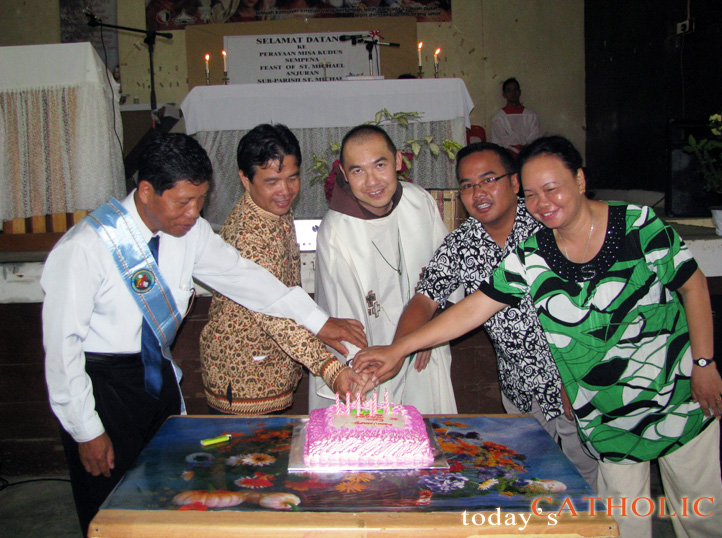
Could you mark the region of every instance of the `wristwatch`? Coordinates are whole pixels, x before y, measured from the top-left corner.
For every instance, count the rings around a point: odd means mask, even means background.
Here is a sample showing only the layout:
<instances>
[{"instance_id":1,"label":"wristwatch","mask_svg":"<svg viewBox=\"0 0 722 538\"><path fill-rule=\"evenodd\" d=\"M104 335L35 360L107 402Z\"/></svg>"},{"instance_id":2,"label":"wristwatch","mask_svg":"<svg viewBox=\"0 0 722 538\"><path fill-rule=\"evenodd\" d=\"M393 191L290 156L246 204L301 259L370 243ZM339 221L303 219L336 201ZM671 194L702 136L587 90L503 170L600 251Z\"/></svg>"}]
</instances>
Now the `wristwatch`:
<instances>
[{"instance_id":1,"label":"wristwatch","mask_svg":"<svg viewBox=\"0 0 722 538\"><path fill-rule=\"evenodd\" d=\"M705 367L714 362L714 358L701 358L693 360L694 364L701 367Z\"/></svg>"}]
</instances>

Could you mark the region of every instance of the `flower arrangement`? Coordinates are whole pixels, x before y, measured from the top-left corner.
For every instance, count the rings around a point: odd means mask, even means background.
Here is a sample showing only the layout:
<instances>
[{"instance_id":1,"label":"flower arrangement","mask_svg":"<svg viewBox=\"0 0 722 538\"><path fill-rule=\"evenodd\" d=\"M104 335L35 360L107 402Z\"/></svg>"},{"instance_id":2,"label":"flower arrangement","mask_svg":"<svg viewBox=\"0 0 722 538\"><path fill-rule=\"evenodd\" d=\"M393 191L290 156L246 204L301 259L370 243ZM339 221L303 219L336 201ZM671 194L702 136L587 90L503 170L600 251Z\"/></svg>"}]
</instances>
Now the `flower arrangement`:
<instances>
[{"instance_id":1,"label":"flower arrangement","mask_svg":"<svg viewBox=\"0 0 722 538\"><path fill-rule=\"evenodd\" d=\"M412 182L410 175L414 158L425 148L436 158L441 152L451 161L455 160L456 153L463 146L447 138L437 145L432 136L427 136L420 139L408 139L398 148L402 157L402 167L398 174L399 180ZM340 169L340 162L337 158L331 162L314 153L311 171L313 175L310 181L311 185L323 182L326 200L330 201L338 173L342 173ZM376 125L395 123L407 128L412 121L418 121L423 113L417 112L401 112L391 113L386 109L382 109L375 114L374 120L365 123ZM329 140L329 149L335 155L340 152L341 145L335 141Z\"/></svg>"},{"instance_id":2,"label":"flower arrangement","mask_svg":"<svg viewBox=\"0 0 722 538\"><path fill-rule=\"evenodd\" d=\"M697 141L693 135L689 135L688 144L684 148L685 151L695 154L698 160L705 183L704 187L706 191L722 194L722 114L712 114L709 119L709 126L712 136L711 138L704 138Z\"/></svg>"}]
</instances>

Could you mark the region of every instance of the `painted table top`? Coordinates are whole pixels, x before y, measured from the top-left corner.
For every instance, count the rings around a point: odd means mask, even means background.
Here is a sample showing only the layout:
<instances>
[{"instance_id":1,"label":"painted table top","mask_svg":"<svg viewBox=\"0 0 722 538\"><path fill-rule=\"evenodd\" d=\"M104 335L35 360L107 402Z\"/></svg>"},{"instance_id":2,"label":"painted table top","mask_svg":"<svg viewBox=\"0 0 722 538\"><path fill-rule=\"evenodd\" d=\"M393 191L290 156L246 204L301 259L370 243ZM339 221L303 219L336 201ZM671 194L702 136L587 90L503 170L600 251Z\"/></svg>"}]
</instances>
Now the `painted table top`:
<instances>
[{"instance_id":1,"label":"painted table top","mask_svg":"<svg viewBox=\"0 0 722 538\"><path fill-rule=\"evenodd\" d=\"M361 528L366 535L402 535L405 528L413 536L450 536L505 532L514 534L568 532L570 525L579 536L616 536L616 526L611 518L589 517L586 512L594 493L547 433L531 416L457 416L429 417L450 466L449 470L364 471L315 474L287 472L294 417L274 416L249 418L231 417L170 417L103 505L91 527L90 536L133 536L147 525L152 527L154 536L235 536L244 528L258 536L294 533L341 531L348 537ZM231 441L203 448L200 441L223 434L231 434ZM534 499L540 516L531 515Z\"/></svg>"}]
</instances>

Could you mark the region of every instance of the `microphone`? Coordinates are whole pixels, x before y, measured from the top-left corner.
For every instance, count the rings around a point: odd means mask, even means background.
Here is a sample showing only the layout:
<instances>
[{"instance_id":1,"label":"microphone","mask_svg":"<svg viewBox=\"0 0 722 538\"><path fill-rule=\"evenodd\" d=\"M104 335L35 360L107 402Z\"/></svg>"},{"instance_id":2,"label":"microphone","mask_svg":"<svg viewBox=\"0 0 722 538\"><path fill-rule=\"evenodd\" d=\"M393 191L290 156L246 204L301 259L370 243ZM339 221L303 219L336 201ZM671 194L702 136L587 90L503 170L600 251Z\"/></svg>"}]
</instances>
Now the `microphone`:
<instances>
[{"instance_id":1,"label":"microphone","mask_svg":"<svg viewBox=\"0 0 722 538\"><path fill-rule=\"evenodd\" d=\"M354 41L362 39L366 37L367 36L359 34L357 35L341 35L339 38L340 41L346 41L350 40Z\"/></svg>"},{"instance_id":2,"label":"microphone","mask_svg":"<svg viewBox=\"0 0 722 538\"><path fill-rule=\"evenodd\" d=\"M86 16L88 20L87 24L91 27L97 26L101 21L92 13L89 8L87 8L83 10L84 15Z\"/></svg>"}]
</instances>

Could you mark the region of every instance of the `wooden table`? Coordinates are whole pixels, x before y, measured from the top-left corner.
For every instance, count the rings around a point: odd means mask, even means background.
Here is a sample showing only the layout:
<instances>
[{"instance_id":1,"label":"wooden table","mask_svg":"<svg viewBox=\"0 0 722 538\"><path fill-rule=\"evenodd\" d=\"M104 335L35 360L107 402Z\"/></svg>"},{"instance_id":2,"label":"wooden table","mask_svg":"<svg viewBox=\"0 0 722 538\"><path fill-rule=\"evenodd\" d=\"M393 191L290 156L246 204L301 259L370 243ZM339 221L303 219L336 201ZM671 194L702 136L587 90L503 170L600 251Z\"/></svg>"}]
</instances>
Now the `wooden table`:
<instances>
[{"instance_id":1,"label":"wooden table","mask_svg":"<svg viewBox=\"0 0 722 538\"><path fill-rule=\"evenodd\" d=\"M208 417L173 417L164 425L108 499L91 524L88 536L97 538L170 537L214 537L340 536L449 537L516 535L607 537L618 536L616 523L608 516L589 517L586 498L595 495L565 456L533 418L522 416L461 416L429 417L451 468L447 471L396 471L290 474L286 472L294 417L281 416L248 418ZM204 449L198 441L225 433L234 435L229 442ZM531 514L534 498L543 515ZM234 506L210 506L221 498ZM176 499L187 495L189 504L178 506Z\"/></svg>"}]
</instances>

